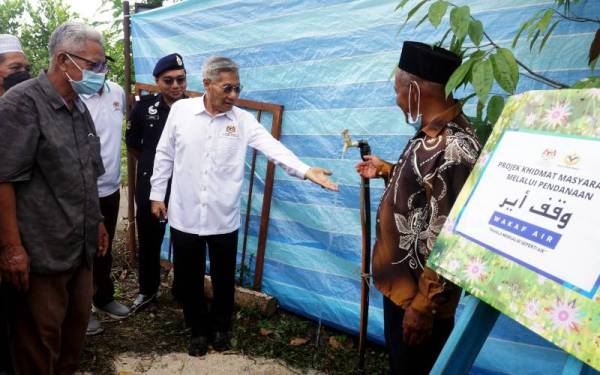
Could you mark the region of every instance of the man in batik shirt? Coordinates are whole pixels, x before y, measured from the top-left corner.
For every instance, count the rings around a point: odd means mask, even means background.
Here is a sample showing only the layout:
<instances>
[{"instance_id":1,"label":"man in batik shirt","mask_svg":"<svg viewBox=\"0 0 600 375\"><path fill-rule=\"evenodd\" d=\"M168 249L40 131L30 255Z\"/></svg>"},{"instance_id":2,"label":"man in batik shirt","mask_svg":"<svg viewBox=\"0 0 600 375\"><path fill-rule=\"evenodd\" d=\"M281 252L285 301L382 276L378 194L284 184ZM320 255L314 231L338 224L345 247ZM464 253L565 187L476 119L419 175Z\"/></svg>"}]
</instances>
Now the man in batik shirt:
<instances>
[{"instance_id":1,"label":"man in batik shirt","mask_svg":"<svg viewBox=\"0 0 600 375\"><path fill-rule=\"evenodd\" d=\"M384 294L384 321L386 342L390 356L390 367L393 374L425 374L429 372L453 328L455 311L459 297L459 289L426 266L427 258L453 204L471 170L480 150L480 145L459 104L451 96L445 97L444 87L449 78L461 63L461 59L450 51L416 42L405 42L395 78L396 103L405 114L407 122L415 127L416 133L408 143L396 164L385 162L374 156L357 165L357 172L365 178L383 177L387 184L377 214L377 238L373 253L373 275L375 286Z\"/></svg>"}]
</instances>

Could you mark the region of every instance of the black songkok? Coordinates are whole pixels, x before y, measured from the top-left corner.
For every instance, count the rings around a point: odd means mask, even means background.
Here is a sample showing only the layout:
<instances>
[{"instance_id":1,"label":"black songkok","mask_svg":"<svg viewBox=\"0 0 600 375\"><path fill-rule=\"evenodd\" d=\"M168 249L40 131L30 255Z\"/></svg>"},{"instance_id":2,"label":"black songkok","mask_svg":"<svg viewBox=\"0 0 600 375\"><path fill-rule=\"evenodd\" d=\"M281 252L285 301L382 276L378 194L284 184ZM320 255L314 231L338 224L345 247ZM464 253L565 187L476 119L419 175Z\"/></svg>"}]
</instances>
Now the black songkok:
<instances>
[{"instance_id":1,"label":"black songkok","mask_svg":"<svg viewBox=\"0 0 600 375\"><path fill-rule=\"evenodd\" d=\"M404 42L398 67L403 70L425 80L435 82L441 84L446 84L451 75L462 63L461 58L455 54L443 48L437 47L433 47L427 44L413 41L406 41Z\"/></svg>"},{"instance_id":2,"label":"black songkok","mask_svg":"<svg viewBox=\"0 0 600 375\"><path fill-rule=\"evenodd\" d=\"M153 76L156 77L160 76L162 73L170 70L185 69L181 55L177 54L178 53L174 53L169 55L162 57L156 64L153 71Z\"/></svg>"}]
</instances>

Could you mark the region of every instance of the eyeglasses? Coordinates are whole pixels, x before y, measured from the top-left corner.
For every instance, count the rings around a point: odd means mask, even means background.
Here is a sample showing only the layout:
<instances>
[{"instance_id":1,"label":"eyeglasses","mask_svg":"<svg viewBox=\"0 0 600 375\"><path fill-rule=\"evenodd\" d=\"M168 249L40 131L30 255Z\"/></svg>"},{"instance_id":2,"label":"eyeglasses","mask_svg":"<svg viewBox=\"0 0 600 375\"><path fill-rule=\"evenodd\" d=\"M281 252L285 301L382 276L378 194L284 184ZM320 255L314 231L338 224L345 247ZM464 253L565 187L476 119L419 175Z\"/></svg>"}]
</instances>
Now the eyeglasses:
<instances>
[{"instance_id":1,"label":"eyeglasses","mask_svg":"<svg viewBox=\"0 0 600 375\"><path fill-rule=\"evenodd\" d=\"M233 85L227 84L221 87L224 93L229 94L233 91L235 91L236 94L238 94L242 91L243 87L242 85Z\"/></svg>"},{"instance_id":2,"label":"eyeglasses","mask_svg":"<svg viewBox=\"0 0 600 375\"><path fill-rule=\"evenodd\" d=\"M182 76L178 77L174 77L176 78L169 77L165 77L161 78L161 80L164 84L168 86L171 86L175 83L173 82L177 82L178 85L184 85L182 84L186 83L186 77Z\"/></svg>"},{"instance_id":3,"label":"eyeglasses","mask_svg":"<svg viewBox=\"0 0 600 375\"><path fill-rule=\"evenodd\" d=\"M106 60L102 62L95 62L77 55L69 52L64 52L69 56L71 56L79 59L89 64L91 68L90 70L96 73L104 73L108 72L109 68Z\"/></svg>"}]
</instances>

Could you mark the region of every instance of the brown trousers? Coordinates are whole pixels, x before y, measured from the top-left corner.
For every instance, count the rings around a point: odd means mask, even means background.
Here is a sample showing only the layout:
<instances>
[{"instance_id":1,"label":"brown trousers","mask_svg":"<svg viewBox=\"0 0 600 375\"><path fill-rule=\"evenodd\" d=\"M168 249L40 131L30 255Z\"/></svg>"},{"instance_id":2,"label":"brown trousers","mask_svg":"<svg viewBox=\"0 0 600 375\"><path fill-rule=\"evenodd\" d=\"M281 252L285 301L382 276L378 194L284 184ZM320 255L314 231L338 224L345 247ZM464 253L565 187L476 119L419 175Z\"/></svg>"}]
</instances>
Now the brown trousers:
<instances>
[{"instance_id":1,"label":"brown trousers","mask_svg":"<svg viewBox=\"0 0 600 375\"><path fill-rule=\"evenodd\" d=\"M87 325L91 311L90 307L93 291L92 271L83 264L69 271L53 275L30 275L30 286L28 292L16 298L14 302L14 322L11 327L12 351L14 370L17 375L54 375L73 374L77 369L84 343Z\"/></svg>"}]
</instances>

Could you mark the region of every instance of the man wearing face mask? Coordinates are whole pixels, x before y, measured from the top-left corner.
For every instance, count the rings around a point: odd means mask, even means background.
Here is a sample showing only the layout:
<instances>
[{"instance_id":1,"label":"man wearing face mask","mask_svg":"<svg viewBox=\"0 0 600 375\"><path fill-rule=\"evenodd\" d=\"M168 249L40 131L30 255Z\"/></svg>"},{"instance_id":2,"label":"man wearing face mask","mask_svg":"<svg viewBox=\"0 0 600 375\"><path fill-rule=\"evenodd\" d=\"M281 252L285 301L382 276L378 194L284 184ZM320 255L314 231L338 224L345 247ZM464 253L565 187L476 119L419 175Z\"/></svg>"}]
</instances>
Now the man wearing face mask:
<instances>
[{"instance_id":1,"label":"man wearing face mask","mask_svg":"<svg viewBox=\"0 0 600 375\"><path fill-rule=\"evenodd\" d=\"M461 109L461 105L450 96L445 96L444 87L452 73L461 63L461 59L447 50L417 42L404 42L395 80L396 102L405 115L407 123L415 127L416 133L406 146L397 163L391 164L373 156L356 165L357 173L366 178L383 178L387 185L378 210L376 230L377 238L373 252L372 270L374 283L384 296L384 321L386 342L390 358L390 367L393 374L428 374L453 327L454 315L460 293L458 287L443 279L426 265L427 258L448 214L480 151L480 145Z\"/></svg>"},{"instance_id":2,"label":"man wearing face mask","mask_svg":"<svg viewBox=\"0 0 600 375\"><path fill-rule=\"evenodd\" d=\"M37 77L14 87L0 98L0 139L4 140L0 153L0 267L3 282L11 284L18 292L11 305L14 319L10 324L12 358L16 374L71 374L76 371L83 346L93 290L92 271L94 254L103 255L107 247L107 236L99 206L97 180L104 170L100 153L100 142L89 113L77 95L96 92L104 81L106 66L102 35L85 24L68 22L60 26L52 33L49 42L50 67Z\"/></svg>"},{"instance_id":3,"label":"man wearing face mask","mask_svg":"<svg viewBox=\"0 0 600 375\"><path fill-rule=\"evenodd\" d=\"M131 307L132 312L141 310L157 298L160 281L160 253L166 226L165 221L158 219L152 215L150 204L150 180L152 173L156 149L172 105L177 101L184 97L187 84L185 67L181 55L174 53L160 58L154 67L153 74L160 93L156 95L148 95L141 98L135 104L132 110L130 121L126 134L127 147L137 159L137 172L135 197L136 203L136 223L138 236L139 256L139 267L138 271L139 293L135 298Z\"/></svg>"},{"instance_id":4,"label":"man wearing face mask","mask_svg":"<svg viewBox=\"0 0 600 375\"><path fill-rule=\"evenodd\" d=\"M8 34L0 34L0 97L10 88L21 82L31 78L29 73L30 69L30 64L22 49L20 42L15 36Z\"/></svg>"},{"instance_id":5,"label":"man wearing face mask","mask_svg":"<svg viewBox=\"0 0 600 375\"><path fill-rule=\"evenodd\" d=\"M29 72L30 66L19 41L16 37L8 34L0 34L0 97L11 87L30 78ZM10 373L12 368L10 357L8 334L7 308L10 304L8 287L2 287L1 274L0 277L0 374Z\"/></svg>"}]
</instances>

